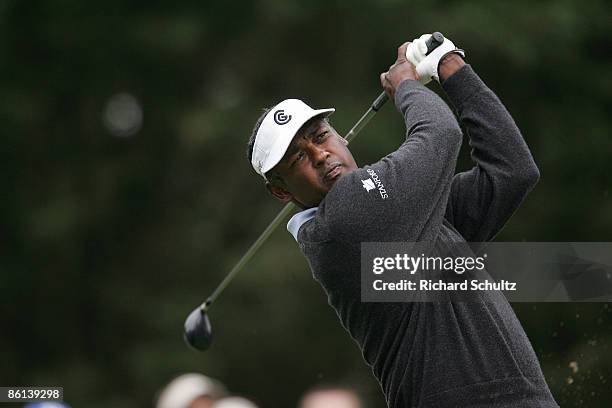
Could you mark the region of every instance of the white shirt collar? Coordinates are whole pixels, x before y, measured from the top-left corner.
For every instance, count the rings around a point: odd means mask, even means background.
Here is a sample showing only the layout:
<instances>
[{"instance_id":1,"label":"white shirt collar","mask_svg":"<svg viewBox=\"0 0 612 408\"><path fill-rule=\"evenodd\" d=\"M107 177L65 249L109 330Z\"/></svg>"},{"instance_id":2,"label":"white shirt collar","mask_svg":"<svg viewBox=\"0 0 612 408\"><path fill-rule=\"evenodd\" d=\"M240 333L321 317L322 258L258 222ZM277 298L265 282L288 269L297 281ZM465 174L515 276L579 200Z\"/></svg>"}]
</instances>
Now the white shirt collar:
<instances>
[{"instance_id":1,"label":"white shirt collar","mask_svg":"<svg viewBox=\"0 0 612 408\"><path fill-rule=\"evenodd\" d=\"M292 235L297 242L298 233L301 226L308 221L312 219L315 215L318 207L313 207L299 212L292 216L287 225L287 229Z\"/></svg>"}]
</instances>

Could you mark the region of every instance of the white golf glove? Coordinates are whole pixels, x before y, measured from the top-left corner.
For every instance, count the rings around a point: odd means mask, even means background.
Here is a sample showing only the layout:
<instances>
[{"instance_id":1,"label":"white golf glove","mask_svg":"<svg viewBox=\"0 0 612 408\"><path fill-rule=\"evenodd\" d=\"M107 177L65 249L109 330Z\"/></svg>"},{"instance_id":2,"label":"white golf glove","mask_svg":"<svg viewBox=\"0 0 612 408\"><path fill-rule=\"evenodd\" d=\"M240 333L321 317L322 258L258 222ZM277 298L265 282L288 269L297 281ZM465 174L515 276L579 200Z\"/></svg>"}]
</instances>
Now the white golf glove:
<instances>
[{"instance_id":1,"label":"white golf glove","mask_svg":"<svg viewBox=\"0 0 612 408\"><path fill-rule=\"evenodd\" d=\"M439 82L438 68L441 59L449 53L456 53L465 58L465 52L457 48L451 40L445 37L443 43L436 48L428 55L426 55L427 51L426 41L431 37L431 34L425 34L420 37L409 44L406 51L406 59L415 66L419 79L422 84L427 84L433 78Z\"/></svg>"}]
</instances>

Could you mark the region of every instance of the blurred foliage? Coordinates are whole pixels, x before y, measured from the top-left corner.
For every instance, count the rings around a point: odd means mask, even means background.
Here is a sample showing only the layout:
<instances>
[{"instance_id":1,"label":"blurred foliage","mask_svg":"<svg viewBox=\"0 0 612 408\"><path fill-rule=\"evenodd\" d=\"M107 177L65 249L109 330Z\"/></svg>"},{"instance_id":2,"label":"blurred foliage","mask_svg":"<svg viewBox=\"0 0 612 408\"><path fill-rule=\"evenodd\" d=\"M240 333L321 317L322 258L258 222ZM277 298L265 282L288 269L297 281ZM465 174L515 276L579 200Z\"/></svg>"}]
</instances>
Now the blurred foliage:
<instances>
[{"instance_id":1,"label":"blurred foliage","mask_svg":"<svg viewBox=\"0 0 612 408\"><path fill-rule=\"evenodd\" d=\"M609 105L612 92L610 2L566 0L532 2L448 1L296 1L262 0L253 2L193 1L173 2L108 0L101 4L78 1L5 1L0 2L0 105L3 197L0 203L2 362L0 385L61 385L72 406L128 408L151 406L155 392L173 376L186 371L199 371L223 380L232 391L252 398L264 407L293 407L303 391L314 383L345 383L359 388L370 407L384 406L377 384L363 364L358 349L343 330L290 236L281 227L219 300L211 315L217 341L210 352L201 355L187 348L181 338L182 320L213 288L279 210L244 157L245 144L260 109L294 95L320 107L336 106L333 122L342 133L349 129L380 91L378 75L395 60L397 46L423 32L442 31L468 52L468 60L508 107L533 150L543 176L540 183L497 240L566 241L612 241L612 145ZM605 304L514 304L539 357L552 390L561 406L608 407L612 399L612 308ZM370 163L397 147L403 137L403 122L391 106L384 108L353 145L359 163ZM142 128L131 137L119 137L110 132L103 118L110 99L121 92L134 96L143 110ZM465 151L460 166L470 166Z\"/></svg>"}]
</instances>

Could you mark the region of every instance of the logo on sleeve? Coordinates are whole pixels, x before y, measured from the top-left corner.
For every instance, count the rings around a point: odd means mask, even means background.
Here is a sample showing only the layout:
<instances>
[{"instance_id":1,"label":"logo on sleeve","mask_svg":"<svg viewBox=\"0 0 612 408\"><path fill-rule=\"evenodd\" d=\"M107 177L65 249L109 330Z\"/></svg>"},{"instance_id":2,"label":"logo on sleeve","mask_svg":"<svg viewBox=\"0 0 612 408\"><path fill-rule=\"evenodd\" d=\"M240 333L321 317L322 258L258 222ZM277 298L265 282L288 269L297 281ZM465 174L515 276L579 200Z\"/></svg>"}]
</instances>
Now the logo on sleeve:
<instances>
[{"instance_id":1,"label":"logo on sleeve","mask_svg":"<svg viewBox=\"0 0 612 408\"><path fill-rule=\"evenodd\" d=\"M292 116L290 115L285 114L284 109L283 111L282 109L275 112L274 113L274 121L279 125L283 125L287 123L291 120Z\"/></svg>"},{"instance_id":2,"label":"logo on sleeve","mask_svg":"<svg viewBox=\"0 0 612 408\"><path fill-rule=\"evenodd\" d=\"M375 188L374 182L369 178L368 179L362 180L361 180L363 184L363 188L368 192L373 189Z\"/></svg>"},{"instance_id":3,"label":"logo on sleeve","mask_svg":"<svg viewBox=\"0 0 612 408\"><path fill-rule=\"evenodd\" d=\"M367 173L372 177L361 181L366 192L369 192L370 190L377 189L382 199L386 199L389 197L384 185L375 171L371 169L367 169Z\"/></svg>"}]
</instances>

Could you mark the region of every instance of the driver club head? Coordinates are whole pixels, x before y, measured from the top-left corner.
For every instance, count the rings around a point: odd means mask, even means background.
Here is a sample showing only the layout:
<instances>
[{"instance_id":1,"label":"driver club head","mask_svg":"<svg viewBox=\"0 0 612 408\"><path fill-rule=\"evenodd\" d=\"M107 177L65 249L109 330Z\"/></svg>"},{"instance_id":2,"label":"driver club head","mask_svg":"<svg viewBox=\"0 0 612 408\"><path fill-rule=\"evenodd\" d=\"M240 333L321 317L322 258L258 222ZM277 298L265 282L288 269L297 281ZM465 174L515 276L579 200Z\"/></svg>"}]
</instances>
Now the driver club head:
<instances>
[{"instance_id":1,"label":"driver club head","mask_svg":"<svg viewBox=\"0 0 612 408\"><path fill-rule=\"evenodd\" d=\"M184 327L184 339L190 346L200 351L204 351L208 349L212 342L212 328L207 313L200 306L190 313L185 322Z\"/></svg>"}]
</instances>

